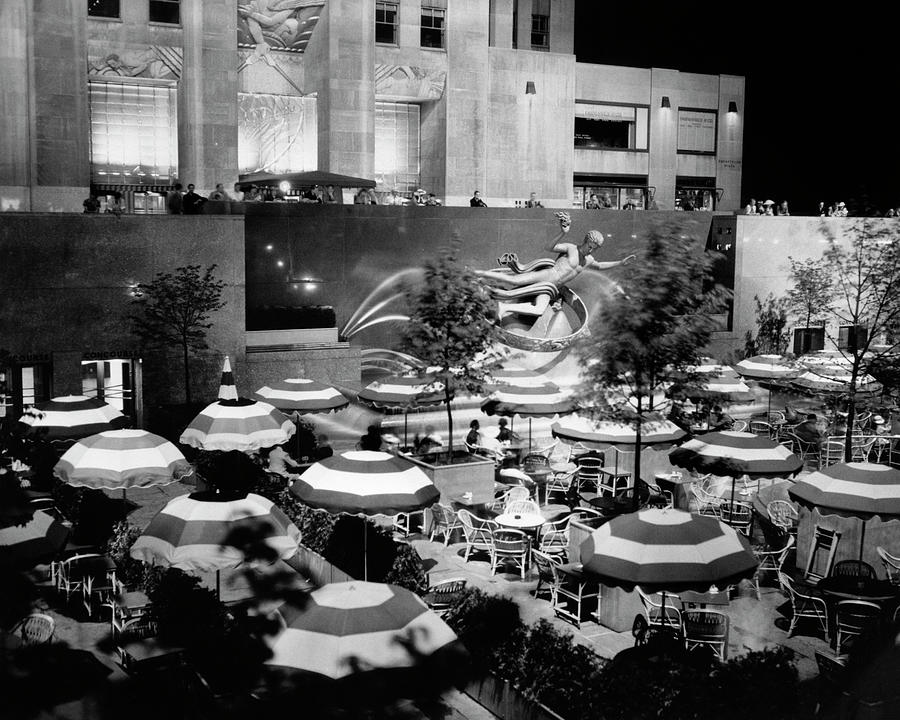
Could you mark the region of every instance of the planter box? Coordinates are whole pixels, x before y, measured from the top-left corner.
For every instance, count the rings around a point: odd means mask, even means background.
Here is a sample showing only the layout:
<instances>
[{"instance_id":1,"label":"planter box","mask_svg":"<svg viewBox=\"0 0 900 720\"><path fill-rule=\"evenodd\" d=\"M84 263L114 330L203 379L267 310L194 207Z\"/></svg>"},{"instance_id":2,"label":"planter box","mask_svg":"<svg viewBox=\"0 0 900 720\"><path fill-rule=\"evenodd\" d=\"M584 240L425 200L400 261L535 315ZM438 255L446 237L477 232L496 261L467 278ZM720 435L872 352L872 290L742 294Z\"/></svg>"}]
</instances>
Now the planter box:
<instances>
[{"instance_id":1,"label":"planter box","mask_svg":"<svg viewBox=\"0 0 900 720\"><path fill-rule=\"evenodd\" d=\"M471 455L462 451L455 451L454 456L457 462L451 465L432 464L420 456L405 454L404 456L416 465L423 469L441 493L440 502L448 504L461 497L464 493L471 492L472 496L470 503L474 504L491 502L494 497L495 464L492 460ZM435 457L429 455L429 460Z\"/></svg>"},{"instance_id":2,"label":"planter box","mask_svg":"<svg viewBox=\"0 0 900 720\"><path fill-rule=\"evenodd\" d=\"M483 678L472 682L465 688L464 692L496 716L505 720L565 720L541 703L525 698L513 685L489 673Z\"/></svg>"},{"instance_id":3,"label":"planter box","mask_svg":"<svg viewBox=\"0 0 900 720\"><path fill-rule=\"evenodd\" d=\"M308 579L316 586L320 587L328 583L349 581L354 579L348 574L328 561L322 556L301 544L298 551L299 563Z\"/></svg>"}]
</instances>

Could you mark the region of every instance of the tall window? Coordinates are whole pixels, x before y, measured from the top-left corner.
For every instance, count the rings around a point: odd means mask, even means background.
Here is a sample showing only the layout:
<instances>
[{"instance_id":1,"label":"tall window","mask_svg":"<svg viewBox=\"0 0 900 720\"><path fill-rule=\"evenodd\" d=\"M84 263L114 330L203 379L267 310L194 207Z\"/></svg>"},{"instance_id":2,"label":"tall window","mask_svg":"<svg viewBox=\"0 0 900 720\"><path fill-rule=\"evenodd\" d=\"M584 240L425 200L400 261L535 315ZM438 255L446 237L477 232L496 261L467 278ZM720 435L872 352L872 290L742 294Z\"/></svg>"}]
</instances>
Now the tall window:
<instances>
[{"instance_id":1,"label":"tall window","mask_svg":"<svg viewBox=\"0 0 900 720\"><path fill-rule=\"evenodd\" d=\"M88 16L92 17L115 18L120 18L120 0L88 0Z\"/></svg>"},{"instance_id":2,"label":"tall window","mask_svg":"<svg viewBox=\"0 0 900 720\"><path fill-rule=\"evenodd\" d=\"M177 177L177 134L176 89L174 85L148 84L90 81L91 142L92 182L100 183L138 184L143 183L155 185L168 184Z\"/></svg>"},{"instance_id":3,"label":"tall window","mask_svg":"<svg viewBox=\"0 0 900 720\"><path fill-rule=\"evenodd\" d=\"M49 362L40 362L32 364L14 365L10 367L0 367L0 419L11 416L18 417L26 407L49 400L51 396L50 387L51 367Z\"/></svg>"},{"instance_id":4,"label":"tall window","mask_svg":"<svg viewBox=\"0 0 900 720\"><path fill-rule=\"evenodd\" d=\"M180 11L179 4L180 0L149 0L149 21L170 24L180 24Z\"/></svg>"},{"instance_id":5,"label":"tall window","mask_svg":"<svg viewBox=\"0 0 900 720\"><path fill-rule=\"evenodd\" d=\"M376 102L375 151L375 179L380 191L388 191L395 188L401 192L412 192L419 186L420 137L419 132L419 106L414 104L400 103Z\"/></svg>"},{"instance_id":6,"label":"tall window","mask_svg":"<svg viewBox=\"0 0 900 720\"><path fill-rule=\"evenodd\" d=\"M575 132L574 143L576 148L598 149L647 150L649 141L648 107L623 106L582 102L576 102L575 115Z\"/></svg>"},{"instance_id":7,"label":"tall window","mask_svg":"<svg viewBox=\"0 0 900 720\"><path fill-rule=\"evenodd\" d=\"M803 327L794 329L794 336L793 351L795 355L800 355L824 349L825 333L824 325L819 327Z\"/></svg>"},{"instance_id":8,"label":"tall window","mask_svg":"<svg viewBox=\"0 0 900 720\"><path fill-rule=\"evenodd\" d=\"M867 327L863 325L847 325L839 327L838 349L853 352L860 347L864 345L867 339Z\"/></svg>"},{"instance_id":9,"label":"tall window","mask_svg":"<svg viewBox=\"0 0 900 720\"><path fill-rule=\"evenodd\" d=\"M421 9L421 46L429 48L444 48L445 10L437 7L423 7Z\"/></svg>"},{"instance_id":10,"label":"tall window","mask_svg":"<svg viewBox=\"0 0 900 720\"><path fill-rule=\"evenodd\" d=\"M711 110L678 108L677 152L682 153L712 154L716 153L717 111Z\"/></svg>"},{"instance_id":11,"label":"tall window","mask_svg":"<svg viewBox=\"0 0 900 720\"><path fill-rule=\"evenodd\" d=\"M136 395L137 383L136 372L137 362L129 359L112 359L97 361L82 361L82 394L88 397L95 397L111 405L124 414L136 419Z\"/></svg>"},{"instance_id":12,"label":"tall window","mask_svg":"<svg viewBox=\"0 0 900 720\"><path fill-rule=\"evenodd\" d=\"M549 32L550 10L550 0L533 0L532 9L531 49L541 51L549 51Z\"/></svg>"},{"instance_id":13,"label":"tall window","mask_svg":"<svg viewBox=\"0 0 900 720\"><path fill-rule=\"evenodd\" d=\"M398 27L398 10L399 4L395 2L376 2L375 7L375 41L378 43L397 45Z\"/></svg>"}]
</instances>

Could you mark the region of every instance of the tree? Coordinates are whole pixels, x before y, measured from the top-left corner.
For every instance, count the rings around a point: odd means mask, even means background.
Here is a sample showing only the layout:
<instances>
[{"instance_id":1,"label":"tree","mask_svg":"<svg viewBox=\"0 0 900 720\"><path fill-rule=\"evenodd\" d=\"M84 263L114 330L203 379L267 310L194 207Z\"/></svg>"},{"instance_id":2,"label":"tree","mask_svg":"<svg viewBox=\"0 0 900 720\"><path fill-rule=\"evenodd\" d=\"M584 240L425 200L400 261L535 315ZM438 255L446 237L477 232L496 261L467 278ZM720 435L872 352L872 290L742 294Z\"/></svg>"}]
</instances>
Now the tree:
<instances>
[{"instance_id":1,"label":"tree","mask_svg":"<svg viewBox=\"0 0 900 720\"><path fill-rule=\"evenodd\" d=\"M818 317L827 312L833 297L833 279L827 268L817 259L810 259L803 261L797 260L789 256L791 287L788 292L788 306L804 323L804 327L810 327L814 317ZM806 352L808 348L801 346L800 353Z\"/></svg>"},{"instance_id":2,"label":"tree","mask_svg":"<svg viewBox=\"0 0 900 720\"><path fill-rule=\"evenodd\" d=\"M221 309L226 304L221 298L224 282L216 279L213 274L217 265L213 264L201 273L200 265L192 265L176 268L174 273L158 273L151 283L138 283L135 289L135 303L140 306L140 312L130 316L133 324L133 331L146 343L152 345L176 345L182 349L184 367L185 403L191 404L189 352L208 348L205 339L207 331L212 325L210 314Z\"/></svg>"},{"instance_id":3,"label":"tree","mask_svg":"<svg viewBox=\"0 0 900 720\"><path fill-rule=\"evenodd\" d=\"M634 423L636 435L633 503L638 506L638 482L640 478L641 423L655 418L653 397L674 379L689 377L715 327L714 315L725 311L729 292L712 282L713 253L704 252L692 239L675 234L668 236L653 232L636 262L626 266L621 284L625 293L611 298L591 321L590 334L582 343L581 361L583 370L585 398L598 415Z\"/></svg>"},{"instance_id":4,"label":"tree","mask_svg":"<svg viewBox=\"0 0 900 720\"><path fill-rule=\"evenodd\" d=\"M464 269L457 260L458 242L451 246L425 266L423 284L408 289L406 296L410 311L410 318L404 332L404 342L409 352L435 371L443 380L448 424L448 461L452 461L453 441L453 425L451 401L454 390L463 388L474 394L481 392L491 365L492 349L499 336L495 322L496 308L481 284L472 273Z\"/></svg>"},{"instance_id":5,"label":"tree","mask_svg":"<svg viewBox=\"0 0 900 720\"><path fill-rule=\"evenodd\" d=\"M770 354L783 355L787 350L789 339L789 335L786 329L788 320L787 311L789 302L787 298L777 297L770 293L764 300L760 300L759 295L755 296L757 333L755 337L748 330L745 345L745 357L749 357L759 354Z\"/></svg>"},{"instance_id":6,"label":"tree","mask_svg":"<svg viewBox=\"0 0 900 720\"><path fill-rule=\"evenodd\" d=\"M855 225L848 243L840 244L832 237L817 267L833 279L835 301L827 308L839 328L847 329L847 339L828 337L843 354L850 371L847 393L847 426L845 438L845 461L850 462L852 454L852 437L859 380L873 371L883 373L890 367L896 368L900 345L900 239L892 227L881 225L874 228L863 221Z\"/></svg>"}]
</instances>

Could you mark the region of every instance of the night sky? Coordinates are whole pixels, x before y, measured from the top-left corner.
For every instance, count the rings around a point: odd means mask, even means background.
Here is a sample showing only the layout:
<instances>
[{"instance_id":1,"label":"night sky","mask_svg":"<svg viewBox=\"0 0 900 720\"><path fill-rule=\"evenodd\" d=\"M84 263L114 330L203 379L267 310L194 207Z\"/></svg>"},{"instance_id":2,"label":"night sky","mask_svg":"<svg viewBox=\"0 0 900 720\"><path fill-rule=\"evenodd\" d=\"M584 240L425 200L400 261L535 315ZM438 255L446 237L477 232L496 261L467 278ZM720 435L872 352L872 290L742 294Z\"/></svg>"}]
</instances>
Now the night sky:
<instances>
[{"instance_id":1,"label":"night sky","mask_svg":"<svg viewBox=\"0 0 900 720\"><path fill-rule=\"evenodd\" d=\"M698 73L743 75L746 79L742 205L750 198L788 200L793 214L812 214L819 199L829 203L844 200L855 214L871 214L900 206L900 135L896 108L900 85L898 54L900 35L894 14L872 9L866 14L862 5L832 11L824 5L792 9L781 3L770 6L674 5L664 8L643 5L627 12L594 0L576 0L575 44L577 61L643 67L663 67Z\"/></svg>"}]
</instances>

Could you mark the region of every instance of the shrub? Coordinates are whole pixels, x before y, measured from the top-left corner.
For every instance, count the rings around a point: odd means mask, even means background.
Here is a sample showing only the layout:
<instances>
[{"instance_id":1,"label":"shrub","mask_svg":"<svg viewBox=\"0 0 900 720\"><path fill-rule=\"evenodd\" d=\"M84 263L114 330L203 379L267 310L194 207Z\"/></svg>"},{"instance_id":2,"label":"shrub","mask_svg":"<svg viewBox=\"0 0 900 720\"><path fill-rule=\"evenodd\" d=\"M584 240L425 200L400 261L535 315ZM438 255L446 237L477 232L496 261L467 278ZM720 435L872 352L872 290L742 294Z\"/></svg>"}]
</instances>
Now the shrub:
<instances>
[{"instance_id":1,"label":"shrub","mask_svg":"<svg viewBox=\"0 0 900 720\"><path fill-rule=\"evenodd\" d=\"M428 587L427 576L422 559L412 546L406 543L397 543L396 548L396 554L393 564L384 579L384 583L391 583L410 590L419 595L426 594Z\"/></svg>"}]
</instances>

